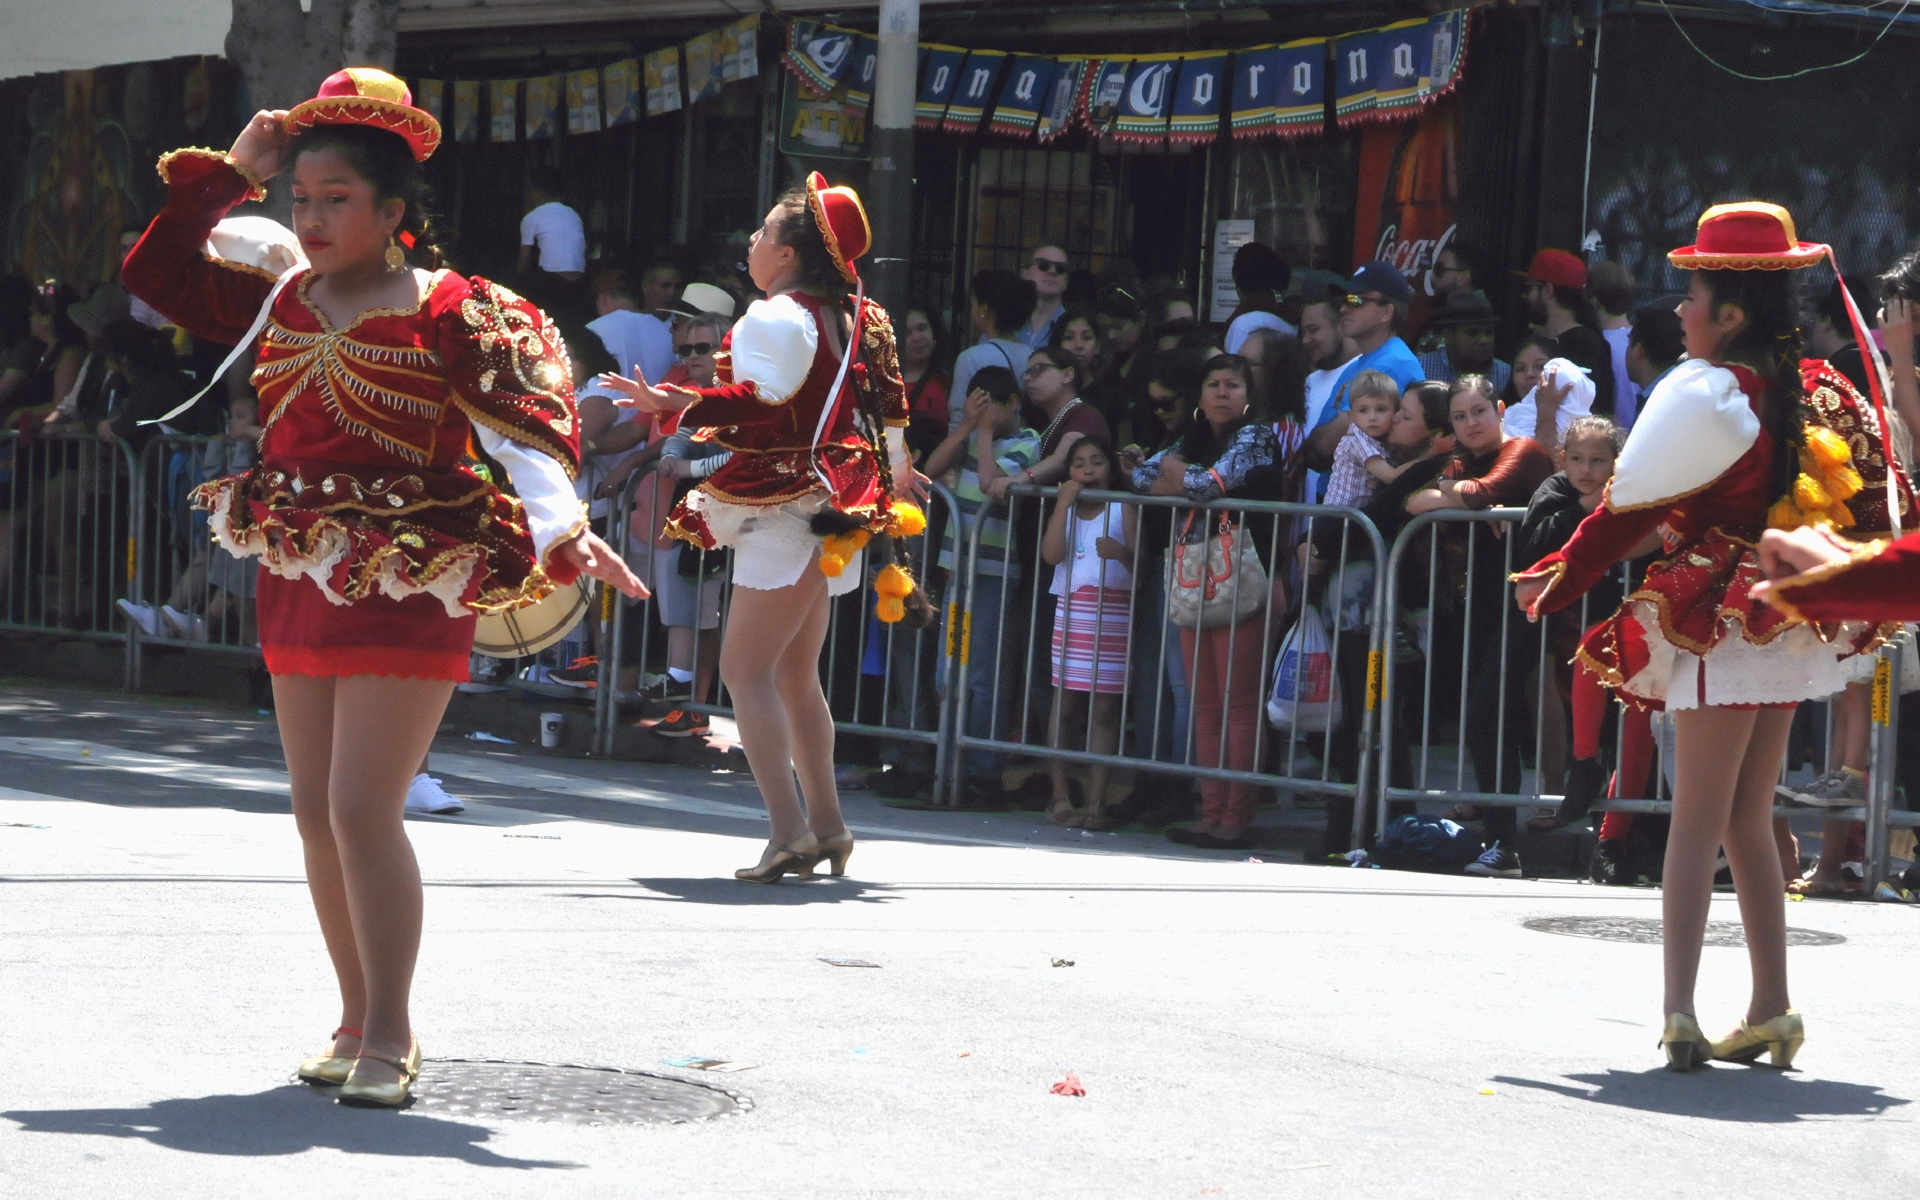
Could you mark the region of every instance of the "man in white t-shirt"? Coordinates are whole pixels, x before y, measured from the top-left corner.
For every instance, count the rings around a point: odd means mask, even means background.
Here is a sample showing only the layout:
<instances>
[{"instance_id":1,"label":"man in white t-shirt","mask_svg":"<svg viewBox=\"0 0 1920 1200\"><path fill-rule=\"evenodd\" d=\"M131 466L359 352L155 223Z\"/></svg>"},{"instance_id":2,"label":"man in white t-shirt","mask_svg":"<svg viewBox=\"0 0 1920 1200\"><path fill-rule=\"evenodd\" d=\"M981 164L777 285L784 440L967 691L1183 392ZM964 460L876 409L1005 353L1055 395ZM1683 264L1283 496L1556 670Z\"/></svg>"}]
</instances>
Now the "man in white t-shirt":
<instances>
[{"instance_id":1,"label":"man in white t-shirt","mask_svg":"<svg viewBox=\"0 0 1920 1200\"><path fill-rule=\"evenodd\" d=\"M628 276L622 271L605 271L594 279L595 307L600 315L586 326L598 335L620 366L620 372L631 378L636 370L649 383L658 383L675 365L672 333L667 322L651 314L638 312L635 291Z\"/></svg>"},{"instance_id":2,"label":"man in white t-shirt","mask_svg":"<svg viewBox=\"0 0 1920 1200\"><path fill-rule=\"evenodd\" d=\"M1298 337L1313 369L1306 379L1306 425L1310 430L1320 421L1324 407L1332 396L1334 385L1360 351L1353 341L1340 335L1338 311L1330 297L1303 303ZM1308 471L1306 496L1319 496L1323 473Z\"/></svg>"},{"instance_id":3,"label":"man in white t-shirt","mask_svg":"<svg viewBox=\"0 0 1920 1200\"><path fill-rule=\"evenodd\" d=\"M521 248L518 265L523 277L535 268L575 284L584 279L586 264L586 241L583 222L578 212L560 201L557 176L545 176L530 189L536 206L524 216L520 225Z\"/></svg>"}]
</instances>

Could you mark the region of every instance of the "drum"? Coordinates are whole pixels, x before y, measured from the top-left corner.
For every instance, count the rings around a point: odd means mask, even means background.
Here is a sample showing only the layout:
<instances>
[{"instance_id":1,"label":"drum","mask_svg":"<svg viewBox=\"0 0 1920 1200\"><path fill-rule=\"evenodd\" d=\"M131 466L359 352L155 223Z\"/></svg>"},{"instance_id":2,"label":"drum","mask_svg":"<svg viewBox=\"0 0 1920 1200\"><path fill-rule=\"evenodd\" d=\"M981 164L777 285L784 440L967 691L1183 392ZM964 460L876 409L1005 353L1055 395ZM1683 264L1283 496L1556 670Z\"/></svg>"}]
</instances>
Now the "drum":
<instances>
[{"instance_id":1,"label":"drum","mask_svg":"<svg viewBox=\"0 0 1920 1200\"><path fill-rule=\"evenodd\" d=\"M536 604L505 612L479 615L473 649L478 653L500 659L528 657L560 641L583 620L592 607L591 582L583 578L570 585L560 587Z\"/></svg>"}]
</instances>

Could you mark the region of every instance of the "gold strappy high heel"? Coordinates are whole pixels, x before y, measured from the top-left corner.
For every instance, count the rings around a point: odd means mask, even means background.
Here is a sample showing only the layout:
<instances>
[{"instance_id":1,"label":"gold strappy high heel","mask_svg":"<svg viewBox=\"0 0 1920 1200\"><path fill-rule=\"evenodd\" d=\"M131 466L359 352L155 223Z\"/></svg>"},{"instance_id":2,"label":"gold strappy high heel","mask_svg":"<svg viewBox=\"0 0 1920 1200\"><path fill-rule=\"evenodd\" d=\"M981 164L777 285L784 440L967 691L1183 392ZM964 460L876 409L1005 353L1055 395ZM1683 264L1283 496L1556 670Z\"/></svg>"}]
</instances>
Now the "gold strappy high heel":
<instances>
[{"instance_id":1,"label":"gold strappy high heel","mask_svg":"<svg viewBox=\"0 0 1920 1200\"><path fill-rule=\"evenodd\" d=\"M1705 1065L1714 1055L1714 1046L1705 1037L1693 1014L1672 1013L1667 1015L1664 1033L1659 1043L1666 1053L1670 1070L1687 1073L1697 1066Z\"/></svg>"},{"instance_id":2,"label":"gold strappy high heel","mask_svg":"<svg viewBox=\"0 0 1920 1200\"><path fill-rule=\"evenodd\" d=\"M345 1083L351 1072L354 1060L353 1056L340 1056L333 1054L331 1045L328 1053L305 1060L298 1069L297 1076L304 1083L320 1086L338 1086ZM336 1042L343 1033L359 1039L362 1033L360 1029L342 1026L333 1031L332 1038Z\"/></svg>"},{"instance_id":3,"label":"gold strappy high heel","mask_svg":"<svg viewBox=\"0 0 1920 1200\"><path fill-rule=\"evenodd\" d=\"M784 846L770 841L759 865L736 870L735 877L739 880L766 884L778 883L783 876L790 873L803 880L812 878L814 865L820 860L819 844L810 831Z\"/></svg>"},{"instance_id":4,"label":"gold strappy high heel","mask_svg":"<svg viewBox=\"0 0 1920 1200\"><path fill-rule=\"evenodd\" d=\"M817 840L818 862L823 861L829 864L829 874L833 876L843 876L855 842L850 830L843 829L840 833L828 838Z\"/></svg>"},{"instance_id":5,"label":"gold strappy high heel","mask_svg":"<svg viewBox=\"0 0 1920 1200\"><path fill-rule=\"evenodd\" d=\"M1791 1010L1758 1026L1751 1026L1743 1020L1737 1029L1722 1040L1712 1044L1712 1056L1719 1060L1744 1063L1754 1063L1763 1051L1769 1053L1771 1066L1784 1070L1790 1068L1793 1058L1805 1040L1803 1020L1797 1010Z\"/></svg>"},{"instance_id":6,"label":"gold strappy high heel","mask_svg":"<svg viewBox=\"0 0 1920 1200\"><path fill-rule=\"evenodd\" d=\"M404 1106L409 1098L412 1084L418 1079L422 1058L417 1039L410 1039L409 1053L403 1060L363 1053L355 1061L355 1068L341 1087L336 1099L343 1105L373 1108L399 1108ZM358 1064L371 1059L391 1065L399 1071L399 1079L393 1082L364 1080L359 1077Z\"/></svg>"}]
</instances>

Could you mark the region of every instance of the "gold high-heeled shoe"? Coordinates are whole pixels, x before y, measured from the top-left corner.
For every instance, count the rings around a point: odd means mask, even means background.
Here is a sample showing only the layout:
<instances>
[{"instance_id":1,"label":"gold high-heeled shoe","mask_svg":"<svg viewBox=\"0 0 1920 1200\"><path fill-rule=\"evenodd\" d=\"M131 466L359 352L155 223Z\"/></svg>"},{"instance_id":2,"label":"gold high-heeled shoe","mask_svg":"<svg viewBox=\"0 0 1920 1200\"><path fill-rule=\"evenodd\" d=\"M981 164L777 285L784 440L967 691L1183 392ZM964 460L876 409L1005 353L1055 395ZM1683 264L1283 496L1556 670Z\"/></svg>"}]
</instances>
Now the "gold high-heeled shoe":
<instances>
[{"instance_id":1,"label":"gold high-heeled shoe","mask_svg":"<svg viewBox=\"0 0 1920 1200\"><path fill-rule=\"evenodd\" d=\"M1754 1063L1763 1051L1769 1053L1771 1065L1782 1070L1790 1068L1793 1058L1805 1040L1803 1020L1797 1010L1790 1009L1783 1014L1758 1026L1751 1026L1743 1020L1737 1029L1725 1038L1712 1044L1712 1054L1715 1059L1733 1062Z\"/></svg>"},{"instance_id":2,"label":"gold high-heeled shoe","mask_svg":"<svg viewBox=\"0 0 1920 1200\"><path fill-rule=\"evenodd\" d=\"M843 829L840 833L828 838L817 840L818 861L826 861L829 865L829 874L836 877L845 875L846 866L855 843L851 831Z\"/></svg>"},{"instance_id":3,"label":"gold high-heeled shoe","mask_svg":"<svg viewBox=\"0 0 1920 1200\"><path fill-rule=\"evenodd\" d=\"M399 1108L405 1105L410 1095L411 1086L418 1078L422 1057L417 1039L411 1039L409 1052L405 1059L394 1059L363 1053L355 1061L355 1068L341 1087L336 1099L343 1105L374 1108ZM359 1076L358 1064L369 1059L385 1063L399 1070L400 1078L392 1082L363 1080Z\"/></svg>"},{"instance_id":4,"label":"gold high-heeled shoe","mask_svg":"<svg viewBox=\"0 0 1920 1200\"><path fill-rule=\"evenodd\" d=\"M778 883L783 876L790 873L803 880L812 878L814 865L820 860L819 844L810 831L784 846L770 841L759 865L736 870L735 879L759 883Z\"/></svg>"},{"instance_id":5,"label":"gold high-heeled shoe","mask_svg":"<svg viewBox=\"0 0 1920 1200\"><path fill-rule=\"evenodd\" d=\"M347 1080L354 1061L353 1057L333 1055L331 1045L328 1054L311 1058L302 1062L296 1076L304 1083L319 1086L339 1086ZM360 1029L342 1026L333 1031L332 1037L335 1042L344 1034L359 1038L362 1033Z\"/></svg>"},{"instance_id":6,"label":"gold high-heeled shoe","mask_svg":"<svg viewBox=\"0 0 1920 1200\"><path fill-rule=\"evenodd\" d=\"M1714 1056L1712 1043L1706 1038L1693 1014L1672 1013L1667 1015L1664 1033L1659 1044L1666 1052L1669 1070L1687 1072L1698 1066L1704 1065Z\"/></svg>"}]
</instances>

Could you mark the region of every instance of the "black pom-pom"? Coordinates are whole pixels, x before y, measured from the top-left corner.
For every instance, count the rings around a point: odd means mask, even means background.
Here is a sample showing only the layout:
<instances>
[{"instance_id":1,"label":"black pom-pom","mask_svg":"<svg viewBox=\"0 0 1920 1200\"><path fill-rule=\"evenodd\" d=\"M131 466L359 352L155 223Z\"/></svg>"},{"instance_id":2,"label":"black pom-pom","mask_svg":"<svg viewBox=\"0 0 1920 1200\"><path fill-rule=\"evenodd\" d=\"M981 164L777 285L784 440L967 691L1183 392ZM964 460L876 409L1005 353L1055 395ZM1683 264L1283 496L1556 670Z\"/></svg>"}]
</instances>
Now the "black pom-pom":
<instances>
[{"instance_id":1,"label":"black pom-pom","mask_svg":"<svg viewBox=\"0 0 1920 1200\"><path fill-rule=\"evenodd\" d=\"M824 506L809 519L810 530L815 536L824 537L841 535L866 527L866 520L842 512L830 506Z\"/></svg>"}]
</instances>

